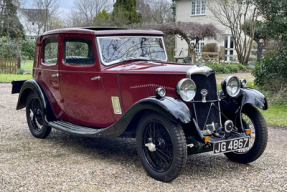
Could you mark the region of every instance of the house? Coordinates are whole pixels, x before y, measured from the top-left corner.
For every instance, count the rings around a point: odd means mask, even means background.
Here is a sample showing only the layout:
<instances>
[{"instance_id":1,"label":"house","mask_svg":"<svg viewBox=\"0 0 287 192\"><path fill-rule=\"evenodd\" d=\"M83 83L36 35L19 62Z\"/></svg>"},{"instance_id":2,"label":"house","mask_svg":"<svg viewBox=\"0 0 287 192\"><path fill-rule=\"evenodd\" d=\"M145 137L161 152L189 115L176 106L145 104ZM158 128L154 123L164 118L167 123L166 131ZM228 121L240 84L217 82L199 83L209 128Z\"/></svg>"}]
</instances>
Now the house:
<instances>
[{"instance_id":1,"label":"house","mask_svg":"<svg viewBox=\"0 0 287 192\"><path fill-rule=\"evenodd\" d=\"M35 40L39 35L43 33L43 27L42 22L43 24L43 19L45 16L46 10L42 9L18 9L17 11L17 15L21 24L23 25L26 37L31 40Z\"/></svg>"},{"instance_id":2,"label":"house","mask_svg":"<svg viewBox=\"0 0 287 192\"><path fill-rule=\"evenodd\" d=\"M212 39L207 39L207 38L200 40L200 41L197 47L197 52L202 52L203 46L209 43L216 43L219 49L222 46L230 49L234 48L234 42L231 33L228 29L215 19L214 15L213 14L208 8L207 4L207 0L174 0L176 8L176 22L194 22L202 24L210 24L210 23L214 24L217 28L223 32L223 36L216 40ZM185 41L181 40L180 38L176 38L176 49L180 49L182 48L187 49L187 45ZM227 50L226 53L228 55L233 55L237 53L233 50ZM227 60L231 59L228 56ZM193 43L195 42L190 42Z\"/></svg>"}]
</instances>

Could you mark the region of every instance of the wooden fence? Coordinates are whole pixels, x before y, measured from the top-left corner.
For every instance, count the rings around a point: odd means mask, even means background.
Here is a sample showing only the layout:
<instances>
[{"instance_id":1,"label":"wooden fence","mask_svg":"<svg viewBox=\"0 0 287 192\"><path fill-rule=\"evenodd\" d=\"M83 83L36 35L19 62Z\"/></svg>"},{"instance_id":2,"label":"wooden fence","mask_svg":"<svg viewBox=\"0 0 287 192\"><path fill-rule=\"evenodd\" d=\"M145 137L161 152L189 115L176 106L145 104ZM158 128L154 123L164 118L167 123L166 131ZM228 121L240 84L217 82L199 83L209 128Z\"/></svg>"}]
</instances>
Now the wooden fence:
<instances>
[{"instance_id":1,"label":"wooden fence","mask_svg":"<svg viewBox=\"0 0 287 192\"><path fill-rule=\"evenodd\" d=\"M204 62L207 61L212 61L210 60L218 61L219 63L223 61L229 61L233 59L230 58L234 58L233 60L236 60L237 58L236 51L234 48L230 48L220 47L220 51L216 52L201 52L197 53L197 59L200 58L200 60ZM175 61L177 62L180 60L184 61L184 60L187 56L188 50L186 49L175 49L174 52L175 53L174 56ZM233 51L233 53L231 56L230 52ZM237 61L232 61L235 62Z\"/></svg>"},{"instance_id":2,"label":"wooden fence","mask_svg":"<svg viewBox=\"0 0 287 192\"><path fill-rule=\"evenodd\" d=\"M0 73L11 74L17 74L17 69L21 68L20 67L20 65L21 61L20 58L13 58L9 59L5 58L0 58Z\"/></svg>"}]
</instances>

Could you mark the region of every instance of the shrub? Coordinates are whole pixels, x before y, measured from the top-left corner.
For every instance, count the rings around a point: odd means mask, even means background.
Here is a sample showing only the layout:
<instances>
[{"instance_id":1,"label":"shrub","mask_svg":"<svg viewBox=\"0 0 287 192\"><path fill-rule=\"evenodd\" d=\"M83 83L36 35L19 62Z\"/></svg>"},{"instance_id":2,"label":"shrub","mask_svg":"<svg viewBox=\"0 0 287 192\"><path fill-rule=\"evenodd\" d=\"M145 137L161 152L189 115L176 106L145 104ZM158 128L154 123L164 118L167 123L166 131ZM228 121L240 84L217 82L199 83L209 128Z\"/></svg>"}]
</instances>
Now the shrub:
<instances>
[{"instance_id":1,"label":"shrub","mask_svg":"<svg viewBox=\"0 0 287 192\"><path fill-rule=\"evenodd\" d=\"M287 98L287 50L286 48L282 48L279 52L271 51L267 53L261 61L256 63L254 69L252 73L255 77L255 84L264 90L280 96L280 98Z\"/></svg>"},{"instance_id":2,"label":"shrub","mask_svg":"<svg viewBox=\"0 0 287 192\"><path fill-rule=\"evenodd\" d=\"M24 69L20 68L17 70L17 74L19 74L23 75L25 71Z\"/></svg>"},{"instance_id":3,"label":"shrub","mask_svg":"<svg viewBox=\"0 0 287 192\"><path fill-rule=\"evenodd\" d=\"M248 68L248 67L241 64L233 64L221 63L221 64L214 62L207 62L205 65L213 69L216 73L221 74L236 73L240 71L241 69L241 71L245 71L250 68Z\"/></svg>"},{"instance_id":4,"label":"shrub","mask_svg":"<svg viewBox=\"0 0 287 192\"><path fill-rule=\"evenodd\" d=\"M31 40L24 40L26 41L22 41L21 48L21 53L22 57L29 59L33 59L34 58L35 46L35 42Z\"/></svg>"},{"instance_id":5,"label":"shrub","mask_svg":"<svg viewBox=\"0 0 287 192\"><path fill-rule=\"evenodd\" d=\"M0 58L15 58L19 56L21 54L18 51L18 45L16 41L15 40L11 40L10 38L10 40L6 37L1 37L0 40Z\"/></svg>"},{"instance_id":6,"label":"shrub","mask_svg":"<svg viewBox=\"0 0 287 192\"><path fill-rule=\"evenodd\" d=\"M206 44L203 48L203 52L217 52L218 51L218 47L216 43L208 43L210 44Z\"/></svg>"},{"instance_id":7,"label":"shrub","mask_svg":"<svg viewBox=\"0 0 287 192\"><path fill-rule=\"evenodd\" d=\"M203 48L203 52L212 52L216 53L218 49L218 47L216 43L208 43L210 44L206 44ZM203 53L202 58L202 59L206 61L210 60L218 58L217 57L216 55L204 54Z\"/></svg>"}]
</instances>

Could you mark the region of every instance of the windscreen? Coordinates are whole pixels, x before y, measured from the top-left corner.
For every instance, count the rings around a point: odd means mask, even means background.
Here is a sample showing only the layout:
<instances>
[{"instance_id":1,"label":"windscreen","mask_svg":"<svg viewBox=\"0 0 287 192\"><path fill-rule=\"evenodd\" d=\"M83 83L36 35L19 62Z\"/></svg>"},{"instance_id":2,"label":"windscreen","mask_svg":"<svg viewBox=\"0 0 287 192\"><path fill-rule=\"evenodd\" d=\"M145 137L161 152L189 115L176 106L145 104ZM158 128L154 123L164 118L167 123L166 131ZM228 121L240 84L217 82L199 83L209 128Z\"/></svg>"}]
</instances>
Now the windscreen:
<instances>
[{"instance_id":1,"label":"windscreen","mask_svg":"<svg viewBox=\"0 0 287 192\"><path fill-rule=\"evenodd\" d=\"M151 60L166 61L167 59L166 53L162 37L144 36L122 36L118 37L99 37L98 42L100 50L101 58L104 65L109 65L126 60L133 60L140 59Z\"/></svg>"}]
</instances>

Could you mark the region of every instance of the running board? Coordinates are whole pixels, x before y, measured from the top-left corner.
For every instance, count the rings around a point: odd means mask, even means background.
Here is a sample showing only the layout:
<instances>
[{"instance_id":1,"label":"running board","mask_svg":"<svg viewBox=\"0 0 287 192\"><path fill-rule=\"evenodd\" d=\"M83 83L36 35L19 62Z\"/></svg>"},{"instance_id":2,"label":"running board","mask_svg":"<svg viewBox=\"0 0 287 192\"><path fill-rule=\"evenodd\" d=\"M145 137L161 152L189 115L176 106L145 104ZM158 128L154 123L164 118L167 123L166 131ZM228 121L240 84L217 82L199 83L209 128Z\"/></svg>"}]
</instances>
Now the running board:
<instances>
[{"instance_id":1,"label":"running board","mask_svg":"<svg viewBox=\"0 0 287 192\"><path fill-rule=\"evenodd\" d=\"M94 137L102 137L101 132L103 132L106 128L97 129L93 128L76 125L68 122L62 121L50 121L52 122L48 122L48 124L49 126L59 130L65 132L72 134L83 136Z\"/></svg>"}]
</instances>

